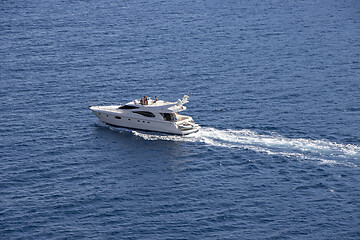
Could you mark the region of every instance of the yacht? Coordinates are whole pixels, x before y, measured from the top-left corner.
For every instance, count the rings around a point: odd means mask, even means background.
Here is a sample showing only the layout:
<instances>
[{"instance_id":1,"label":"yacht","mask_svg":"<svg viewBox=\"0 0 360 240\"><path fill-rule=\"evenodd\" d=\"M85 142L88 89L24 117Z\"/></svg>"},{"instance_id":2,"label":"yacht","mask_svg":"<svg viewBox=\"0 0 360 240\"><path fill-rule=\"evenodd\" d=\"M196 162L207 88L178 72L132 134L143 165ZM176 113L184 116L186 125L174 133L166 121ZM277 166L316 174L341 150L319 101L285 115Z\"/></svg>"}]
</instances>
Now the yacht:
<instances>
[{"instance_id":1,"label":"yacht","mask_svg":"<svg viewBox=\"0 0 360 240\"><path fill-rule=\"evenodd\" d=\"M184 104L188 102L189 96L185 95L181 101L180 99L176 102L166 102L166 101L148 98L139 100L137 99L124 105L114 104L108 105L88 106L92 111L102 122L112 126L148 131L161 132L171 134L184 135L196 132L200 129L199 125L195 124L192 117L178 114L178 112L186 110Z\"/></svg>"}]
</instances>

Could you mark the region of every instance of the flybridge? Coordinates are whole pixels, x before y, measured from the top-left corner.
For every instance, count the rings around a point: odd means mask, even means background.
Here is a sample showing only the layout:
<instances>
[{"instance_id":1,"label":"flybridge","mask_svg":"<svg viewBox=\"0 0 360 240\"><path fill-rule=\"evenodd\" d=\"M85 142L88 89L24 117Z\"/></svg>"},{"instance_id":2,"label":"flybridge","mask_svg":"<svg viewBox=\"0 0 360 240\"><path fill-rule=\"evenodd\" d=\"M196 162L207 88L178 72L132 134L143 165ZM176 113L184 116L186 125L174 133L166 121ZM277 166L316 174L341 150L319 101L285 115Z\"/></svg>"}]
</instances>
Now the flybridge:
<instances>
[{"instance_id":1,"label":"flybridge","mask_svg":"<svg viewBox=\"0 0 360 240\"><path fill-rule=\"evenodd\" d=\"M177 102L168 102L161 100L153 100L150 98L146 99L147 104L142 104L142 101L137 99L133 101L128 103L125 105L121 107L118 108L120 109L135 109L133 108L145 109L153 111L157 111L160 112L160 111L168 113L177 112L186 110L186 106L182 106L190 101L188 101L189 96L185 94L182 100L179 99Z\"/></svg>"}]
</instances>

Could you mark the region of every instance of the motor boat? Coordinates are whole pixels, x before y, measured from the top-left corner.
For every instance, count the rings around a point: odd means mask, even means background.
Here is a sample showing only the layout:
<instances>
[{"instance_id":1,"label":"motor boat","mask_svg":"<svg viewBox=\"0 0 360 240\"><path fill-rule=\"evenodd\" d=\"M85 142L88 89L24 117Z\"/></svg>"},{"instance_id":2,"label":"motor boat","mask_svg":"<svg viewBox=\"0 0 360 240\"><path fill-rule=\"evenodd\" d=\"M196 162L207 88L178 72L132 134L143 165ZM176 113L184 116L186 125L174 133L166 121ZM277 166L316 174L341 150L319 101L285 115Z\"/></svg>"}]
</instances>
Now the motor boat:
<instances>
[{"instance_id":1,"label":"motor boat","mask_svg":"<svg viewBox=\"0 0 360 240\"><path fill-rule=\"evenodd\" d=\"M124 104L101 103L100 105L90 106L89 107L96 116L104 123L113 126L148 131L161 132L171 134L184 135L196 132L200 129L199 125L195 124L192 117L178 114L178 112L186 110L184 104L188 102L189 96L185 95L181 101L180 99L176 102L166 102L166 101L148 98L139 100L137 99L131 102Z\"/></svg>"}]
</instances>

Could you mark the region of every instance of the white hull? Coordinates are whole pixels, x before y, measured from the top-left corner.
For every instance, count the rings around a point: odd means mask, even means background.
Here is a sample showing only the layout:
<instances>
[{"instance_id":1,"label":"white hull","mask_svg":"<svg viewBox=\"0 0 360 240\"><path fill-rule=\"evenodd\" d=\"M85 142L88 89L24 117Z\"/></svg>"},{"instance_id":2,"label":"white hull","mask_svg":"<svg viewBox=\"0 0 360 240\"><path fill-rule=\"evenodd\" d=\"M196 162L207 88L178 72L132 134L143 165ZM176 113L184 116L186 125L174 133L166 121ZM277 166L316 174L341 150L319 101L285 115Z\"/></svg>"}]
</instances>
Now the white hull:
<instances>
[{"instance_id":1,"label":"white hull","mask_svg":"<svg viewBox=\"0 0 360 240\"><path fill-rule=\"evenodd\" d=\"M200 129L200 126L195 124L191 127L181 127L184 121L175 122L162 120L157 118L149 118L141 116L132 116L136 114L130 114L119 111L119 113L114 113L114 111L106 111L104 108L96 106L90 107L90 108L97 117L104 123L115 126L133 129L137 129L147 131L161 132L170 134L185 135L196 132ZM193 119L186 116L188 121Z\"/></svg>"}]
</instances>

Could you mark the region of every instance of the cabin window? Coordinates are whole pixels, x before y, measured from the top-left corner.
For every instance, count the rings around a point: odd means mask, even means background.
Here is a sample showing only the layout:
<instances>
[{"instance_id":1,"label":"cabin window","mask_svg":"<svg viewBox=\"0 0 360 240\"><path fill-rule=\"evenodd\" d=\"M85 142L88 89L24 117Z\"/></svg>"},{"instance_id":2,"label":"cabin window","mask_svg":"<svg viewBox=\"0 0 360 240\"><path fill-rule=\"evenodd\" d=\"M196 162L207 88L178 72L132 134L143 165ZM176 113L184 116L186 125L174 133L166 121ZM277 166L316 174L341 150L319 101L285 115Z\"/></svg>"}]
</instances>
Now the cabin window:
<instances>
[{"instance_id":1,"label":"cabin window","mask_svg":"<svg viewBox=\"0 0 360 240\"><path fill-rule=\"evenodd\" d=\"M163 115L164 120L169 121L174 121L175 117L175 113L161 113L162 117Z\"/></svg>"},{"instance_id":2,"label":"cabin window","mask_svg":"<svg viewBox=\"0 0 360 240\"><path fill-rule=\"evenodd\" d=\"M117 119L121 119L121 117L117 116L114 117Z\"/></svg>"},{"instance_id":3,"label":"cabin window","mask_svg":"<svg viewBox=\"0 0 360 240\"><path fill-rule=\"evenodd\" d=\"M125 105L118 108L119 109L135 109L139 108L139 107L127 105Z\"/></svg>"},{"instance_id":4,"label":"cabin window","mask_svg":"<svg viewBox=\"0 0 360 240\"><path fill-rule=\"evenodd\" d=\"M133 113L139 114L143 116L150 117L155 117L155 116L152 112L144 111L133 111Z\"/></svg>"}]
</instances>

